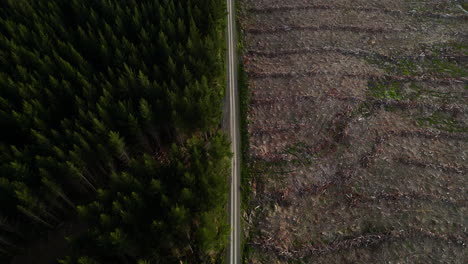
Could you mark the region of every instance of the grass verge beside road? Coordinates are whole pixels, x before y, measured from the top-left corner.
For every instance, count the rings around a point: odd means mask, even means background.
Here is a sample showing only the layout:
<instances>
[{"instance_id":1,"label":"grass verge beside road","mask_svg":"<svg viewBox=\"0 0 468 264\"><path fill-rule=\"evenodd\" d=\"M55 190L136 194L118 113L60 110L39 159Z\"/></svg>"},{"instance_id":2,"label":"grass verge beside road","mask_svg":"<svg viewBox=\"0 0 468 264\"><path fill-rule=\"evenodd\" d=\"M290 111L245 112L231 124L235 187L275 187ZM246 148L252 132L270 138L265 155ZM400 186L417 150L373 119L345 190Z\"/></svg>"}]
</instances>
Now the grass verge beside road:
<instances>
[{"instance_id":1,"label":"grass verge beside road","mask_svg":"<svg viewBox=\"0 0 468 264\"><path fill-rule=\"evenodd\" d=\"M238 41L237 45L239 62L238 60L238 78L239 112L239 116L241 147L241 194L241 211L244 212L248 210L249 203L252 190L251 185L251 181L249 149L249 145L248 122L247 118L250 99L248 81L247 76L242 59L244 50L242 30L238 19L242 9L238 2L236 6L237 31ZM242 237L241 242L242 256L245 256L248 250L247 242L249 237L246 237L247 232L241 232ZM244 217L245 214L241 213L241 220L242 230L247 230L247 225L246 220Z\"/></svg>"}]
</instances>

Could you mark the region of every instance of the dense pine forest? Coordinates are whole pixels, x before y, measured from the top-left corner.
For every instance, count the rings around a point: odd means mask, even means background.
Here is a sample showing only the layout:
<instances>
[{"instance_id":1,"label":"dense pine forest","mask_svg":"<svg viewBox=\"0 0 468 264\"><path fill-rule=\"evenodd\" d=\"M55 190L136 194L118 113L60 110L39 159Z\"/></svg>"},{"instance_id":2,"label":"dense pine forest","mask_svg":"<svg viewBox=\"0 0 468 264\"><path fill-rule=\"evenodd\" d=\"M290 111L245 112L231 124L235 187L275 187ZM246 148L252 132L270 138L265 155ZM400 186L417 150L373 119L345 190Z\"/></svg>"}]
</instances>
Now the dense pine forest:
<instances>
[{"instance_id":1,"label":"dense pine forest","mask_svg":"<svg viewBox=\"0 0 468 264\"><path fill-rule=\"evenodd\" d=\"M67 223L74 223L85 228L70 235L66 252L57 252L59 263L215 263L224 261L223 251L228 231L225 208L227 201L227 181L230 155L227 137L220 130L224 92L224 0L2 0L0 7L0 262L4 263L25 252L30 245L54 232Z\"/></svg>"}]
</instances>

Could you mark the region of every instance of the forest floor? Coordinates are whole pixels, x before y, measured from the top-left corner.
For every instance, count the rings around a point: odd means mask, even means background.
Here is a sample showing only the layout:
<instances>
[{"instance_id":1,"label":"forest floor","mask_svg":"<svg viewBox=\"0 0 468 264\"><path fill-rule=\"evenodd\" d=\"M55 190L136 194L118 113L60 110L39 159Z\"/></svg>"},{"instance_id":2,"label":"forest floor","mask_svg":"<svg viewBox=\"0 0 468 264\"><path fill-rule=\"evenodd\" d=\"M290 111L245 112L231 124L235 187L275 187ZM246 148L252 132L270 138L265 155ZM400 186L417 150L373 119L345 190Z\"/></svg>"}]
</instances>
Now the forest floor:
<instances>
[{"instance_id":1,"label":"forest floor","mask_svg":"<svg viewBox=\"0 0 468 264\"><path fill-rule=\"evenodd\" d=\"M72 249L67 239L67 237L71 238L80 234L84 234L87 230L86 224L77 222L68 222L70 223L65 223L56 229L48 231L49 232L43 234L43 237L29 244L23 254L16 256L12 259L11 264L48 264L57 263L57 259L62 259L71 253Z\"/></svg>"},{"instance_id":2,"label":"forest floor","mask_svg":"<svg viewBox=\"0 0 468 264\"><path fill-rule=\"evenodd\" d=\"M244 263L463 263L467 262L468 224L467 196L468 186L468 17L466 3L444 0L316 0L242 0L241 24L245 48L243 60L249 79L251 98L248 115L250 143L250 165L253 179L250 203L244 215L248 229Z\"/></svg>"}]
</instances>

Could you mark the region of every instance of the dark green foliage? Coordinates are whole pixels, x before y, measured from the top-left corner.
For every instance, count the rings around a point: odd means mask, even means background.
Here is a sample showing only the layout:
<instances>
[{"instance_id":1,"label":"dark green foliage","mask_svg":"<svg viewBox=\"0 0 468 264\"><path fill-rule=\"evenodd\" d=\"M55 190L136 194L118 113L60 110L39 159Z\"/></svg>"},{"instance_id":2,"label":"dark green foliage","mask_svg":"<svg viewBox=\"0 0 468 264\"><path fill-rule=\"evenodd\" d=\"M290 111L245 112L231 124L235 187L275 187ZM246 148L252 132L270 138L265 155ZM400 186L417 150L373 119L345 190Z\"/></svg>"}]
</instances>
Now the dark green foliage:
<instances>
[{"instance_id":1,"label":"dark green foliage","mask_svg":"<svg viewBox=\"0 0 468 264\"><path fill-rule=\"evenodd\" d=\"M72 238L74 251L62 263L216 263L221 260L227 232L225 213L229 159L228 140L218 131L224 93L224 0L161 0L103 0L91 1L69 0L4 0L0 6L0 215L0 258L7 258L19 253L33 241L67 221L81 221L90 227L88 234L79 234Z\"/></svg>"}]
</instances>

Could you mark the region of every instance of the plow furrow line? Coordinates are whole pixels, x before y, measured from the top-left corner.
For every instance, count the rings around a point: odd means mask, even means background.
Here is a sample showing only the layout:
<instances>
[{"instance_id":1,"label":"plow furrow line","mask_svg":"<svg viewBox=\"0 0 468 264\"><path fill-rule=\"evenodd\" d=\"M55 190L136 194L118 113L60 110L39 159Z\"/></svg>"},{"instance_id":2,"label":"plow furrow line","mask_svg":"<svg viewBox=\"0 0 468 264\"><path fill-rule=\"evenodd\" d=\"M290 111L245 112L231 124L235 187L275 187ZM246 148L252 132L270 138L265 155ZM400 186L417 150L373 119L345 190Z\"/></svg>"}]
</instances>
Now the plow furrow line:
<instances>
[{"instance_id":1,"label":"plow furrow line","mask_svg":"<svg viewBox=\"0 0 468 264\"><path fill-rule=\"evenodd\" d=\"M306 128L311 124L304 122L301 123L289 124L280 125L266 126L259 126L251 127L250 126L249 131L252 136L268 134L271 132L277 133L290 131L291 132L296 132L302 129Z\"/></svg>"},{"instance_id":2,"label":"plow furrow line","mask_svg":"<svg viewBox=\"0 0 468 264\"><path fill-rule=\"evenodd\" d=\"M250 101L251 105L254 106L269 105L277 103L282 103L280 104L287 103L295 103L313 101L321 98L316 96L303 95L301 96L280 97L277 97L269 99L265 99L255 98Z\"/></svg>"},{"instance_id":3,"label":"plow furrow line","mask_svg":"<svg viewBox=\"0 0 468 264\"><path fill-rule=\"evenodd\" d=\"M429 162L407 158L401 157L397 158L394 158L394 161L398 162L402 164L416 167L421 168L429 168L434 170L438 170L447 173L452 173L457 174L468 175L468 167L456 164L436 164Z\"/></svg>"},{"instance_id":4,"label":"plow furrow line","mask_svg":"<svg viewBox=\"0 0 468 264\"><path fill-rule=\"evenodd\" d=\"M262 201L259 203L264 204L268 202L273 202L285 207L290 206L294 200L293 196L304 197L316 196L322 194L328 189L346 184L357 172L349 169L347 170L343 170L338 172L333 179L321 185L312 184L300 187L301 188L294 188L288 187L271 193L260 195L257 202ZM434 201L436 200L449 205L456 206L466 207L467 203L467 199L454 201L437 195L432 194L412 192L408 193L389 193L382 192L369 196L363 196L362 194L352 193L350 195L346 195L348 202L355 207L359 203L366 203L377 202L383 200L391 201L404 200L419 200ZM460 169L456 168L456 173L460 173ZM449 172L453 172L453 168L449 168ZM415 165L413 163L408 165Z\"/></svg>"},{"instance_id":5,"label":"plow furrow line","mask_svg":"<svg viewBox=\"0 0 468 264\"><path fill-rule=\"evenodd\" d=\"M323 47L309 47L297 49L284 49L275 51L255 50L247 50L246 54L252 56L271 58L276 58L286 56L294 55L311 54L334 53L339 53L343 55L349 56L366 57L375 57L387 61L394 61L387 56L368 51L356 49L357 50L347 49L336 47L325 46Z\"/></svg>"},{"instance_id":6,"label":"plow furrow line","mask_svg":"<svg viewBox=\"0 0 468 264\"><path fill-rule=\"evenodd\" d=\"M374 27L348 26L321 25L317 26L313 25L285 25L280 27L268 28L248 28L244 31L250 34L266 34L277 33L302 30L303 31L343 31L357 33L366 33L373 34L386 33L390 33L403 32L400 30L390 28Z\"/></svg>"},{"instance_id":7,"label":"plow furrow line","mask_svg":"<svg viewBox=\"0 0 468 264\"><path fill-rule=\"evenodd\" d=\"M406 100L384 99L369 98L365 98L350 96L333 96L332 98L337 100L349 102L350 104L366 103L373 108L382 106L387 107L393 107L401 110L418 109L424 109L434 111L440 111L457 114L459 113L463 113L468 111L468 106L463 104L435 104L423 103L412 101ZM257 99L251 103L251 107L260 107L271 106L280 103L293 103L304 102L310 100L315 100L319 97L307 96L303 97L299 96L300 97L293 97L290 99L265 99L261 100Z\"/></svg>"},{"instance_id":8,"label":"plow furrow line","mask_svg":"<svg viewBox=\"0 0 468 264\"><path fill-rule=\"evenodd\" d=\"M281 49L273 51L263 50L247 50L245 54L251 56L270 58L279 58L294 55L314 54L337 53L347 56L351 56L359 58L373 58L382 61L397 63L398 61L405 60L415 60L422 57L418 56L389 56L382 54L376 52L358 49L347 49L338 47L324 46L322 47L309 47L294 49ZM468 56L464 55L425 55L424 59L428 60L435 59L444 59L449 61L453 61L463 63L468 63Z\"/></svg>"},{"instance_id":9,"label":"plow furrow line","mask_svg":"<svg viewBox=\"0 0 468 264\"><path fill-rule=\"evenodd\" d=\"M307 257L323 255L339 251L351 249L368 247L384 243L385 242L394 242L407 239L424 238L452 243L464 248L466 236L461 237L456 235L448 234L440 234L421 228L410 228L406 230L392 230L385 232L373 234L358 234L353 237L331 242L328 244L304 246L300 248L294 249L294 247L285 249L275 244L273 239L269 239L267 235L260 236L251 244L264 251L274 252L283 259L302 259Z\"/></svg>"},{"instance_id":10,"label":"plow furrow line","mask_svg":"<svg viewBox=\"0 0 468 264\"><path fill-rule=\"evenodd\" d=\"M381 193L372 194L370 197L367 193L366 195L359 193L345 193L346 200L348 201L351 206L355 207L361 204L376 203L383 201L422 201L431 202L438 201L444 204L456 207L467 207L467 199L457 200L453 200L437 195L425 193L411 192L406 193L400 192L389 193L385 192L379 192Z\"/></svg>"},{"instance_id":11,"label":"plow furrow line","mask_svg":"<svg viewBox=\"0 0 468 264\"><path fill-rule=\"evenodd\" d=\"M397 136L404 137L417 137L434 140L436 139L455 140L468 141L468 134L456 133L451 133L442 131L426 130L420 130L416 131L402 131L394 134Z\"/></svg>"},{"instance_id":12,"label":"plow furrow line","mask_svg":"<svg viewBox=\"0 0 468 264\"><path fill-rule=\"evenodd\" d=\"M344 10L354 11L369 12L378 12L387 14L400 15L404 13L398 10L384 9L365 7L334 6L328 5L285 5L283 6L270 7L258 8L250 8L246 10L249 12L259 14L271 14L277 12L283 12L301 10L337 10L335 11Z\"/></svg>"},{"instance_id":13,"label":"plow furrow line","mask_svg":"<svg viewBox=\"0 0 468 264\"><path fill-rule=\"evenodd\" d=\"M363 169L370 167L378 156L382 149L383 143L393 137L414 137L432 140L442 139L443 140L455 140L468 141L468 134L459 134L440 131L424 130L419 130L417 131L391 131L387 134L382 136L377 136L373 141L372 149L360 158L360 165ZM250 132L253 137L283 133L295 133L301 129L307 129L307 124L299 124L297 125L293 124L288 126L254 127L250 129ZM314 146L308 146L304 148L304 154L311 157L320 153L323 155L333 152L334 146L338 142L332 142L328 140L321 140L325 142ZM282 162L291 161L284 152L274 152L267 155L253 155L252 158L257 161L264 162ZM467 168L462 166L457 166L451 169L457 173L468 173ZM407 165L430 167L430 165L422 164L417 162L400 160ZM450 166L446 167L441 167L447 172L451 171Z\"/></svg>"},{"instance_id":14,"label":"plow furrow line","mask_svg":"<svg viewBox=\"0 0 468 264\"><path fill-rule=\"evenodd\" d=\"M416 13L410 12L406 13L399 10L387 9L383 8L361 7L338 6L326 5L284 5L286 6L281 6L261 8L251 8L247 9L248 12L256 14L269 14L287 12L292 11L315 10L319 10L346 11L350 11L370 13L371 12L376 13L387 14L399 18L404 16L417 17L422 17L442 19L461 20L468 20L468 16L463 14L461 15L445 14L429 12L422 12Z\"/></svg>"},{"instance_id":15,"label":"plow furrow line","mask_svg":"<svg viewBox=\"0 0 468 264\"><path fill-rule=\"evenodd\" d=\"M265 79L269 78L276 79L292 79L300 77L308 76L310 77L323 75L352 78L356 79L379 80L386 81L417 82L421 82L439 84L468 84L468 77L451 78L453 77L435 77L427 75L382 75L363 73L333 73L322 71L317 69L317 70L297 72L259 72L251 71L247 72L250 78L255 79Z\"/></svg>"}]
</instances>

